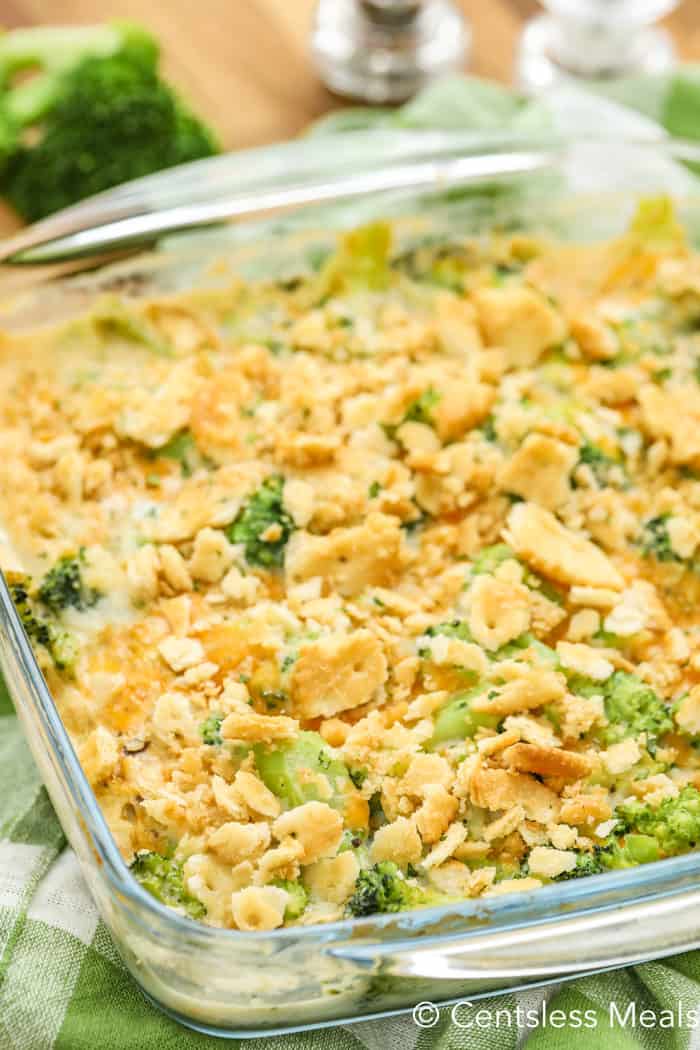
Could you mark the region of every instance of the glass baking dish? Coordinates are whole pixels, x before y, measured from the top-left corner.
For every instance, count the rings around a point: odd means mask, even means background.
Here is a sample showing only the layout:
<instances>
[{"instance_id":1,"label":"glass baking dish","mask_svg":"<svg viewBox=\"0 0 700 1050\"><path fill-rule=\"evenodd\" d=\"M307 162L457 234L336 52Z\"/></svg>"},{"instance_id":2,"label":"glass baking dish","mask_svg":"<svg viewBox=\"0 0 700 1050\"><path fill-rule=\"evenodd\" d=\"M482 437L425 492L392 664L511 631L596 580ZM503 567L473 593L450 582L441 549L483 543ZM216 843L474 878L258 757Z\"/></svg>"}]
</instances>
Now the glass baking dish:
<instances>
[{"instance_id":1,"label":"glass baking dish","mask_svg":"<svg viewBox=\"0 0 700 1050\"><path fill-rule=\"evenodd\" d=\"M0 665L40 771L102 915L128 968L148 996L177 1020L201 1031L228 1037L272 1034L401 1011L426 998L435 1002L469 998L634 963L700 946L700 853L543 888L535 892L458 903L406 913L252 934L203 926L168 909L139 887L122 859L84 775L13 608L4 580L0 580ZM405 244L435 234L463 235L493 228L551 233L566 239L595 240L622 231L640 194L671 191L691 241L700 239L700 199L689 163L700 162L700 148L663 140L637 143L604 142L529 144L548 158L537 176L491 178L482 186L426 194L419 200L391 194L350 206L306 212L281 220L170 238L153 253L83 276L45 283L0 301L3 326L27 328L85 308L93 296L110 288L128 296L216 283L231 272L297 274L313 249L330 242L333 228L375 215L396 214L399 240ZM279 167L288 172L307 147L303 142L262 152L289 160ZM353 140L369 153L372 135ZM420 154L422 136L417 132L411 146ZM498 147L506 157L511 146L501 139ZM455 154L465 145L462 136L454 141ZM381 132L384 150L391 132ZM492 137L480 147L494 149Z\"/></svg>"}]
</instances>

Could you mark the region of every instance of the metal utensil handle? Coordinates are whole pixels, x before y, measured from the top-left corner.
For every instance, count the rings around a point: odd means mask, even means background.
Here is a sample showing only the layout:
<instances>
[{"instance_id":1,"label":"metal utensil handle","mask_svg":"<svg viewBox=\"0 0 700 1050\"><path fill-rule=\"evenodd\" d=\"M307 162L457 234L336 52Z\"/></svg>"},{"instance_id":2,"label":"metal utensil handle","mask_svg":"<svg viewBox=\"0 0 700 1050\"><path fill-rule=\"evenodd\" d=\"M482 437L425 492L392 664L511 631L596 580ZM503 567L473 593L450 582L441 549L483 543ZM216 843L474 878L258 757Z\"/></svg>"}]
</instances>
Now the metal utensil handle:
<instances>
[{"instance_id":1,"label":"metal utensil handle","mask_svg":"<svg viewBox=\"0 0 700 1050\"><path fill-rule=\"evenodd\" d=\"M504 154L495 152L449 159L428 159L356 174L316 177L299 184L244 192L213 200L180 205L134 215L124 215L115 201L115 212L110 213L107 205L103 214L94 214L94 226L76 228L75 217L67 211L65 224L59 215L0 244L0 262L16 264L46 264L99 254L149 242L165 234L204 226L233 219L240 219L337 200L359 198L386 191L439 190L492 178L529 173L550 168L557 152L555 147L551 152L525 150Z\"/></svg>"},{"instance_id":2,"label":"metal utensil handle","mask_svg":"<svg viewBox=\"0 0 700 1050\"><path fill-rule=\"evenodd\" d=\"M439 945L422 947L415 940L409 945L348 943L327 948L328 954L365 968L375 968L381 963L381 972L395 976L471 980L504 979L525 981L630 965L697 947L700 943L700 889L681 894L606 910L488 933L481 930Z\"/></svg>"}]
</instances>

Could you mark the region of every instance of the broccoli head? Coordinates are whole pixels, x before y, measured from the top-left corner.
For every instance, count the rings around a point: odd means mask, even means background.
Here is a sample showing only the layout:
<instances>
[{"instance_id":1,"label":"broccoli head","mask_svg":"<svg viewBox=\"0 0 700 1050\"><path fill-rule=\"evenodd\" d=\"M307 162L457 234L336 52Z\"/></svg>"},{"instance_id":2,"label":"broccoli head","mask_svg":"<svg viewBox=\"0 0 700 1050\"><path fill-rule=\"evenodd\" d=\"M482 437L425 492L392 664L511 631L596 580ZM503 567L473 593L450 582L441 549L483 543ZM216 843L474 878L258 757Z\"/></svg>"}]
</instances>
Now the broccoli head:
<instances>
[{"instance_id":1,"label":"broccoli head","mask_svg":"<svg viewBox=\"0 0 700 1050\"><path fill-rule=\"evenodd\" d=\"M210 746L218 746L223 743L220 731L223 720L223 715L212 714L200 724L199 729L200 735L204 744Z\"/></svg>"},{"instance_id":2,"label":"broccoli head","mask_svg":"<svg viewBox=\"0 0 700 1050\"><path fill-rule=\"evenodd\" d=\"M573 869L566 871L555 877L554 881L566 881L577 878L603 873L606 869L600 855L601 851L600 848L588 852L582 852L577 855L576 864Z\"/></svg>"},{"instance_id":3,"label":"broccoli head","mask_svg":"<svg viewBox=\"0 0 700 1050\"><path fill-rule=\"evenodd\" d=\"M517 560L513 551L505 544L496 544L481 549L475 557L472 566L472 575L478 575L485 574L492 575L498 567L506 561L511 560Z\"/></svg>"},{"instance_id":4,"label":"broccoli head","mask_svg":"<svg viewBox=\"0 0 700 1050\"><path fill-rule=\"evenodd\" d=\"M10 578L10 592L26 633L31 643L48 654L55 668L63 672L71 672L78 652L78 647L74 636L62 627L59 621L60 616L69 606L83 611L95 604L101 596L98 591L86 585L82 577L82 566L85 561L82 549L77 555L68 555L61 558L43 578L37 589L33 585L31 579L25 576L15 576Z\"/></svg>"},{"instance_id":5,"label":"broccoli head","mask_svg":"<svg viewBox=\"0 0 700 1050\"><path fill-rule=\"evenodd\" d=\"M673 729L673 722L670 710L652 688L634 675L623 671L617 671L603 684L605 711L609 724L602 732L606 744L613 744L629 736L636 736L643 732L647 734L647 747L652 755L658 738Z\"/></svg>"},{"instance_id":6,"label":"broccoli head","mask_svg":"<svg viewBox=\"0 0 700 1050\"><path fill-rule=\"evenodd\" d=\"M579 457L576 467L584 465L589 467L598 486L602 488L609 486L616 480L612 472L614 468L619 478L624 478L624 469L621 463L608 455L598 446L585 440L579 450ZM577 487L574 480L574 487Z\"/></svg>"},{"instance_id":7,"label":"broccoli head","mask_svg":"<svg viewBox=\"0 0 700 1050\"><path fill-rule=\"evenodd\" d=\"M85 563L85 555L82 548L77 555L67 555L60 558L51 570L45 575L38 588L37 597L51 612L57 614L69 607L82 611L96 604L101 596L99 591L86 585L82 575L82 568Z\"/></svg>"},{"instance_id":8,"label":"broccoli head","mask_svg":"<svg viewBox=\"0 0 700 1050\"><path fill-rule=\"evenodd\" d=\"M669 514L662 514L649 519L644 522L639 542L644 557L653 558L660 562L674 562L679 563L683 560L673 551L667 525Z\"/></svg>"},{"instance_id":9,"label":"broccoli head","mask_svg":"<svg viewBox=\"0 0 700 1050\"><path fill-rule=\"evenodd\" d=\"M163 458L171 460L179 464L182 477L189 478L202 463L206 462L199 451L193 436L189 430L180 430L163 445L149 451L149 458L154 459Z\"/></svg>"},{"instance_id":10,"label":"broccoli head","mask_svg":"<svg viewBox=\"0 0 700 1050\"><path fill-rule=\"evenodd\" d=\"M638 837L647 836L653 839L664 856L672 856L686 852L700 843L700 793L695 787L685 786L676 797L666 799L656 807L638 800L624 803L617 807L616 814L625 832L637 833ZM627 839L633 837L628 834Z\"/></svg>"},{"instance_id":11,"label":"broccoli head","mask_svg":"<svg viewBox=\"0 0 700 1050\"><path fill-rule=\"evenodd\" d=\"M293 520L284 507L283 500L284 479L279 474L266 479L260 487L250 498L227 531L228 539L233 543L240 543L244 545L246 560L251 564L270 569L283 566L286 543L295 527Z\"/></svg>"},{"instance_id":12,"label":"broccoli head","mask_svg":"<svg viewBox=\"0 0 700 1050\"><path fill-rule=\"evenodd\" d=\"M426 630L426 635L430 637L443 636L469 642L473 641L471 633L466 622L458 619L433 625Z\"/></svg>"},{"instance_id":13,"label":"broccoli head","mask_svg":"<svg viewBox=\"0 0 700 1050\"><path fill-rule=\"evenodd\" d=\"M408 406L403 418L403 422L417 422L432 426L434 425L432 411L441 399L441 394L432 387L428 387L423 393Z\"/></svg>"},{"instance_id":14,"label":"broccoli head","mask_svg":"<svg viewBox=\"0 0 700 1050\"><path fill-rule=\"evenodd\" d=\"M206 913L205 905L188 892L185 886L182 863L171 856L164 856L155 852L143 850L139 852L130 867L131 872L145 889L164 904L183 912L195 919L201 919Z\"/></svg>"},{"instance_id":15,"label":"broccoli head","mask_svg":"<svg viewBox=\"0 0 700 1050\"><path fill-rule=\"evenodd\" d=\"M657 843L652 836L640 834L628 834L622 835L612 834L603 844L595 846L590 852L582 852L578 854L575 868L556 877L555 881L561 881L633 867L659 859L660 855Z\"/></svg>"},{"instance_id":16,"label":"broccoli head","mask_svg":"<svg viewBox=\"0 0 700 1050\"><path fill-rule=\"evenodd\" d=\"M428 903L427 895L417 887L407 881L396 864L387 860L361 871L357 878L353 894L347 904L348 911L354 918L380 913L396 912L423 905Z\"/></svg>"},{"instance_id":17,"label":"broccoli head","mask_svg":"<svg viewBox=\"0 0 700 1050\"><path fill-rule=\"evenodd\" d=\"M158 45L146 31L135 26L117 23L93 27L21 30L4 34L0 41L0 160L4 160L0 188L22 216L32 221L117 184L180 163L208 156L219 150L215 138L158 76ZM25 69L33 75L13 87L14 74Z\"/></svg>"},{"instance_id":18,"label":"broccoli head","mask_svg":"<svg viewBox=\"0 0 700 1050\"><path fill-rule=\"evenodd\" d=\"M40 610L31 592L32 588L31 581L28 577L20 577L10 580L10 592L24 629L32 645L47 653L56 669L63 672L71 672L77 653L77 645L72 635L59 626L52 617L46 617Z\"/></svg>"}]
</instances>

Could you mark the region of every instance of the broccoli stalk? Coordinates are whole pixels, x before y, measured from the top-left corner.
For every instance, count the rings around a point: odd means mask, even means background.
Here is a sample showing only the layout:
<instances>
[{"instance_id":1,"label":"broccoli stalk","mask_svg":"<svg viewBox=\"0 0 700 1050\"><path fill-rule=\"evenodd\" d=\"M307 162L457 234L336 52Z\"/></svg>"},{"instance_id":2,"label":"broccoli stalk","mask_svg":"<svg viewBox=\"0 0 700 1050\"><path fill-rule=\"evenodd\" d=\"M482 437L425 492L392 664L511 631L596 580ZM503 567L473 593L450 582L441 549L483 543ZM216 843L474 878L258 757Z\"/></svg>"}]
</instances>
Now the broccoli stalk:
<instances>
[{"instance_id":1,"label":"broccoli stalk","mask_svg":"<svg viewBox=\"0 0 700 1050\"><path fill-rule=\"evenodd\" d=\"M429 627L426 631L426 636L431 637L444 636L467 642L472 642L473 638L466 622L458 619L447 621Z\"/></svg>"},{"instance_id":2,"label":"broccoli stalk","mask_svg":"<svg viewBox=\"0 0 700 1050\"><path fill-rule=\"evenodd\" d=\"M292 740L270 745L256 744L254 750L257 772L264 783L277 797L293 808L311 800L322 800L339 809L344 809L351 781L349 772L343 762L331 754L323 738L317 733L310 731L302 731ZM320 774L329 783L333 793L330 798L325 798L323 788L319 783Z\"/></svg>"},{"instance_id":3,"label":"broccoli stalk","mask_svg":"<svg viewBox=\"0 0 700 1050\"><path fill-rule=\"evenodd\" d=\"M308 894L304 886L299 882L291 880L281 880L273 880L273 885L286 891L288 898L284 914L285 921L293 921L299 918L305 910L308 903Z\"/></svg>"},{"instance_id":4,"label":"broccoli stalk","mask_svg":"<svg viewBox=\"0 0 700 1050\"><path fill-rule=\"evenodd\" d=\"M500 565L509 560L516 560L516 556L509 546L501 543L482 548L474 558L472 566L472 575L479 575L483 574L492 575Z\"/></svg>"},{"instance_id":5,"label":"broccoli stalk","mask_svg":"<svg viewBox=\"0 0 700 1050\"><path fill-rule=\"evenodd\" d=\"M474 736L480 727L495 729L501 720L500 716L477 712L472 709L472 701L486 691L487 686L482 684L453 696L439 711L436 716L433 735L430 741L430 747L436 747L449 741L461 741Z\"/></svg>"},{"instance_id":6,"label":"broccoli stalk","mask_svg":"<svg viewBox=\"0 0 700 1050\"><path fill-rule=\"evenodd\" d=\"M579 459L574 469L574 473L579 466L585 466L589 467L598 486L603 489L611 484L611 471L616 468L620 478L624 477L624 469L621 463L605 453L600 447L588 441L584 441L579 450ZM575 479L572 487L577 488Z\"/></svg>"},{"instance_id":7,"label":"broccoli stalk","mask_svg":"<svg viewBox=\"0 0 700 1050\"><path fill-rule=\"evenodd\" d=\"M205 915L207 910L204 904L187 891L185 885L182 863L171 856L164 856L154 852L144 850L139 852L130 867L131 872L143 887L152 895L163 903L196 919L200 919Z\"/></svg>"},{"instance_id":8,"label":"broccoli stalk","mask_svg":"<svg viewBox=\"0 0 700 1050\"><path fill-rule=\"evenodd\" d=\"M11 31L0 38L0 188L23 217L33 221L111 186L173 165L213 154L219 149L212 134L158 77L158 44L145 30L125 22L92 27L46 28ZM32 73L18 85L12 83L17 72Z\"/></svg>"}]
</instances>

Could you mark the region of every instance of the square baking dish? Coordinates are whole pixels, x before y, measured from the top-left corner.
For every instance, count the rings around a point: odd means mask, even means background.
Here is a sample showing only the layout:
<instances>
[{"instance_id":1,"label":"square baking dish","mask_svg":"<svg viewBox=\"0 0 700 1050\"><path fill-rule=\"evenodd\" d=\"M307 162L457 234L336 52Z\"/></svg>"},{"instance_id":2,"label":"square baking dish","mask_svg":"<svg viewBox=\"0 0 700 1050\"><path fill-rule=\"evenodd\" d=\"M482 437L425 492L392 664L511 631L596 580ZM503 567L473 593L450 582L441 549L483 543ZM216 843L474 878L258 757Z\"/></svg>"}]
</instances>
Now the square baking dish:
<instances>
[{"instance_id":1,"label":"square baking dish","mask_svg":"<svg viewBox=\"0 0 700 1050\"><path fill-rule=\"evenodd\" d=\"M288 928L270 933L247 933L204 926L173 912L153 898L132 877L117 848L78 761L2 580L0 584L0 666L41 774L103 917L133 977L156 1004L181 1022L200 1031L230 1037L272 1034L397 1012L425 999L443 1003L626 965L700 946L700 853L550 886L532 892L324 925ZM476 156L495 150L504 157L541 152L538 174L491 176L482 184L447 192L438 185L419 199L391 191L352 205L310 210L270 222L179 236L162 242L158 251L83 276L43 283L2 302L2 326L28 328L86 309L94 296L113 289L127 295L196 286L211 287L224 276L294 275L308 264L309 252L332 242L332 228L390 214L396 216L399 242L408 245L425 236L466 235L493 228L552 234L569 240L595 240L622 232L641 194L671 191L691 242L700 238L700 197L686 163L700 160L699 148L669 141L549 143L470 138L469 150ZM305 142L239 156L239 168L293 171L305 155ZM401 144L419 157L429 139L400 132ZM370 156L380 140L369 134L353 139L359 155ZM381 155L391 154L391 132L381 132ZM451 149L456 157L466 148L464 136L455 136Z\"/></svg>"}]
</instances>

